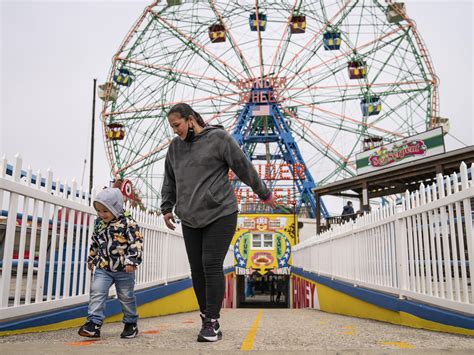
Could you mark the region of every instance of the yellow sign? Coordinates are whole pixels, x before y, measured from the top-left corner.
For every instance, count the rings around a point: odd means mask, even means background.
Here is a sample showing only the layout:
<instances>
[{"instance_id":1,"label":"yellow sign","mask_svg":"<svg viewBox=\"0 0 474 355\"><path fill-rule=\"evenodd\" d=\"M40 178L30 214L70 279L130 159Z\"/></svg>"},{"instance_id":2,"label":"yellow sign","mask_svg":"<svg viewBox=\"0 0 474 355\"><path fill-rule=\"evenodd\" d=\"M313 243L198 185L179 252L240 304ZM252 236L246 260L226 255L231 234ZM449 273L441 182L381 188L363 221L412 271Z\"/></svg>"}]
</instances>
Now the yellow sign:
<instances>
[{"instance_id":1,"label":"yellow sign","mask_svg":"<svg viewBox=\"0 0 474 355\"><path fill-rule=\"evenodd\" d=\"M292 258L291 250L293 245L297 244L297 225L296 216L292 214L240 214L238 220L236 232L233 238L235 272L239 275L249 275L257 272L261 275L271 272L278 275L289 275L291 266Z\"/></svg>"}]
</instances>

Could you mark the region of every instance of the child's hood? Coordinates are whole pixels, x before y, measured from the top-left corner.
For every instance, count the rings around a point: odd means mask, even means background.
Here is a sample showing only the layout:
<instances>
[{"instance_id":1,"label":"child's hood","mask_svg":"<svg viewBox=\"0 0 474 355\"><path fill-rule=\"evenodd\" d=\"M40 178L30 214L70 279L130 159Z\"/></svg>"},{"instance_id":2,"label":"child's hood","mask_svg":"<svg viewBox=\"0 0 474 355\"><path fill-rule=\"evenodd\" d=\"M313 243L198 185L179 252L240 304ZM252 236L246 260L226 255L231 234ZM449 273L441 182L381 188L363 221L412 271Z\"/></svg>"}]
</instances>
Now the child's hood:
<instances>
[{"instance_id":1,"label":"child's hood","mask_svg":"<svg viewBox=\"0 0 474 355\"><path fill-rule=\"evenodd\" d=\"M120 216L124 211L123 205L124 203L123 196L119 188L105 188L98 193L95 197L94 202L98 202L103 205L116 217Z\"/></svg>"}]
</instances>

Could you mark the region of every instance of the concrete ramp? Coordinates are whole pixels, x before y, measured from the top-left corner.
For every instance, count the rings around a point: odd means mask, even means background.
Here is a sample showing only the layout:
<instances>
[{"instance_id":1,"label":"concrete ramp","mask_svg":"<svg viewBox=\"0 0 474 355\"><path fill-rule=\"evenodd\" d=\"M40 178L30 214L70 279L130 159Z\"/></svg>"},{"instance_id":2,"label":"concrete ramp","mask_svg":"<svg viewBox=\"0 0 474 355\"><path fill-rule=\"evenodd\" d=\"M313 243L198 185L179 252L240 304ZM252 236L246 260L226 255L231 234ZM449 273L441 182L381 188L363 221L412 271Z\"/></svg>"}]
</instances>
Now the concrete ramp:
<instances>
[{"instance_id":1,"label":"concrete ramp","mask_svg":"<svg viewBox=\"0 0 474 355\"><path fill-rule=\"evenodd\" d=\"M331 354L346 352L361 354L375 354L397 352L409 350L416 353L448 353L472 354L474 350L474 337L436 332L399 326L376 321L326 313L312 309L223 309L220 323L223 333L223 340L216 343L197 343L196 338L201 325L198 312L183 313L139 320L140 335L136 339L126 340L118 338L122 328L122 323L105 323L102 329L102 338L93 341L78 336L76 328L56 331L6 336L0 338L1 354L81 354L86 353L115 354L159 354L174 353L178 354L235 353L246 351L256 351L268 354L298 354L304 352Z\"/></svg>"}]
</instances>

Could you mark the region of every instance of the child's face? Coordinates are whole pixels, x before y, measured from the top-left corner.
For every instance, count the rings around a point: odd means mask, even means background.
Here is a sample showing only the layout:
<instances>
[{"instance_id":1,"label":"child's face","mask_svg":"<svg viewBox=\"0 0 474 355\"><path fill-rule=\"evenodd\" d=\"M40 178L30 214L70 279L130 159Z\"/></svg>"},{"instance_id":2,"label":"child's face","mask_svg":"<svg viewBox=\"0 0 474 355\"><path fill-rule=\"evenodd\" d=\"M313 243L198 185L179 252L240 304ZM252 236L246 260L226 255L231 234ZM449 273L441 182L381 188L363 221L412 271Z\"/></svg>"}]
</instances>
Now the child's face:
<instances>
[{"instance_id":1,"label":"child's face","mask_svg":"<svg viewBox=\"0 0 474 355\"><path fill-rule=\"evenodd\" d=\"M114 216L105 206L98 202L94 202L94 207L98 215L103 221L107 223L113 220L114 218Z\"/></svg>"}]
</instances>

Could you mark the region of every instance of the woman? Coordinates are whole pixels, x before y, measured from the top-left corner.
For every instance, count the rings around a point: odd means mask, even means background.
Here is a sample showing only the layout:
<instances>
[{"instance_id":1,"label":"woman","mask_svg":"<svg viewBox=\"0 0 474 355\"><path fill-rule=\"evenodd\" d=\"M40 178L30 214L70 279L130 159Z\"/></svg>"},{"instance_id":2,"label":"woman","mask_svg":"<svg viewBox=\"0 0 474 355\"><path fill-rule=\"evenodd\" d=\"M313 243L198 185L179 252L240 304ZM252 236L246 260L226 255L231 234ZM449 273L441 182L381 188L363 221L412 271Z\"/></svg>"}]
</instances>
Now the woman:
<instances>
[{"instance_id":1,"label":"woman","mask_svg":"<svg viewBox=\"0 0 474 355\"><path fill-rule=\"evenodd\" d=\"M263 202L272 208L276 208L276 201L271 192L260 179L255 169L232 137L220 126L206 125L201 116L185 103L178 103L168 113L169 124L178 136L174 138L169 146L165 162L165 176L162 189L162 199L161 210L167 227L174 231L173 207L177 216L181 219L184 239L192 276L193 286L201 310L202 326L197 341L216 341L221 339L222 335L218 321L225 288L223 269L223 263L236 228L238 207L232 186L228 178L229 167L245 184L250 186Z\"/></svg>"}]
</instances>

